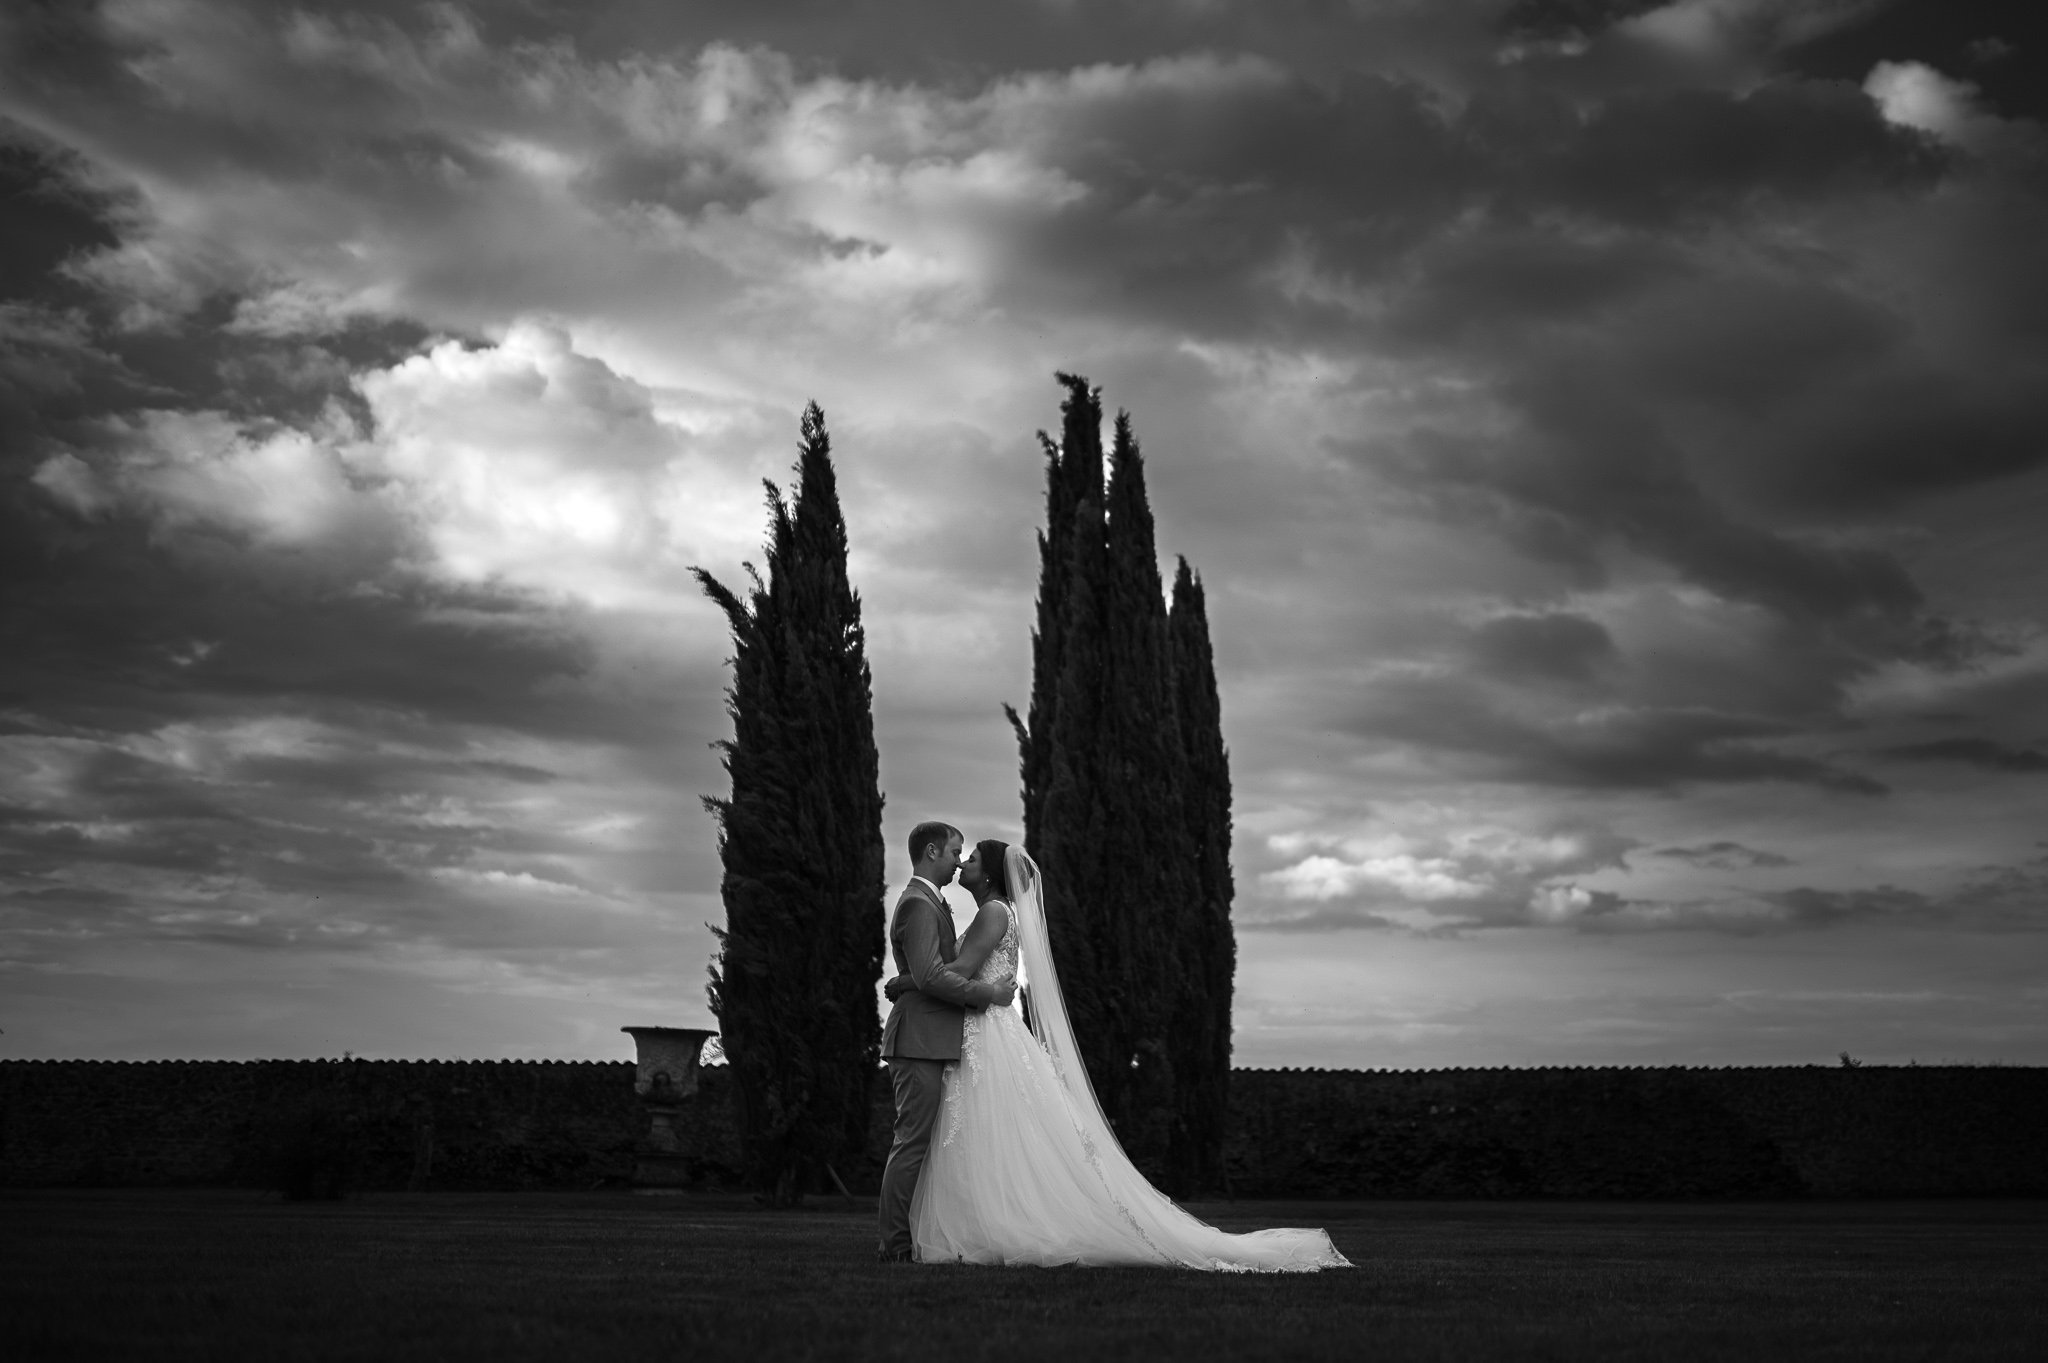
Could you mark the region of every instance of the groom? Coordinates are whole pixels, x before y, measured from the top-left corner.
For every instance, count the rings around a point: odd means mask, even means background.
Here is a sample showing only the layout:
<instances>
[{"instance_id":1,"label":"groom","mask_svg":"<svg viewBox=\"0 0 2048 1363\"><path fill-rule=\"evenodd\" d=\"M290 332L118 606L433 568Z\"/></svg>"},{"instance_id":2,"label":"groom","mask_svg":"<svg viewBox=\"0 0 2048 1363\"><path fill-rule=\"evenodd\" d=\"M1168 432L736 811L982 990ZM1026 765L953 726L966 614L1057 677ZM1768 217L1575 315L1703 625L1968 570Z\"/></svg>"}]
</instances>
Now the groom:
<instances>
[{"instance_id":1,"label":"groom","mask_svg":"<svg viewBox=\"0 0 2048 1363\"><path fill-rule=\"evenodd\" d=\"M951 967L959 948L952 919L941 892L959 868L964 839L958 830L943 822L927 821L913 829L908 843L915 871L894 909L888 933L898 972L909 976L914 986L896 998L883 1030L882 1051L890 1072L895 1108L894 1136L879 1196L879 1258L884 1262L910 1262L913 1256L909 1209L940 1108L944 1065L960 1060L965 1010L1010 1005L1015 986L969 981Z\"/></svg>"}]
</instances>

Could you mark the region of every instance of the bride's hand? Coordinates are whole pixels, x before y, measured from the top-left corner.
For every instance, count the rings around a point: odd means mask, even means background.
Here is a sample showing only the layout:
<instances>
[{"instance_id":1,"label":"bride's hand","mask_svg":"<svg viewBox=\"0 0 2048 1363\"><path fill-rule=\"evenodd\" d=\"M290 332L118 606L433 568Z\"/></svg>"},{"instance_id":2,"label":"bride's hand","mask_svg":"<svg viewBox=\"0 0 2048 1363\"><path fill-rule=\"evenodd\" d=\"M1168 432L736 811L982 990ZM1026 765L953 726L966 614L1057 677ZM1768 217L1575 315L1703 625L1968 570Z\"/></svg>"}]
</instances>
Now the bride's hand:
<instances>
[{"instance_id":1,"label":"bride's hand","mask_svg":"<svg viewBox=\"0 0 2048 1363\"><path fill-rule=\"evenodd\" d=\"M914 990L915 986L910 976L900 974L888 980L884 986L884 994L892 1004L903 994Z\"/></svg>"}]
</instances>

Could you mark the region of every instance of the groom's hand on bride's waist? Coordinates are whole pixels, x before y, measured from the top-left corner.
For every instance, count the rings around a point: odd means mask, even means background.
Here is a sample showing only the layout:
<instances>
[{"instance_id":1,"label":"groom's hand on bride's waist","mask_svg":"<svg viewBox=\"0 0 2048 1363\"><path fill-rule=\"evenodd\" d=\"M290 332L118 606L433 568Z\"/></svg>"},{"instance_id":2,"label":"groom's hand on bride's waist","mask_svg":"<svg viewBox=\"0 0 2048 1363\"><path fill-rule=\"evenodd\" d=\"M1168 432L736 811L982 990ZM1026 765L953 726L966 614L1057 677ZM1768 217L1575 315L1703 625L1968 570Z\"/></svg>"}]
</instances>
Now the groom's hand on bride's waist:
<instances>
[{"instance_id":1,"label":"groom's hand on bride's waist","mask_svg":"<svg viewBox=\"0 0 2048 1363\"><path fill-rule=\"evenodd\" d=\"M915 991L916 987L911 975L899 974L886 982L883 987L886 998L893 1004L904 994ZM1016 996L1015 980L1006 978L992 984L993 994L990 1006L1009 1007Z\"/></svg>"}]
</instances>

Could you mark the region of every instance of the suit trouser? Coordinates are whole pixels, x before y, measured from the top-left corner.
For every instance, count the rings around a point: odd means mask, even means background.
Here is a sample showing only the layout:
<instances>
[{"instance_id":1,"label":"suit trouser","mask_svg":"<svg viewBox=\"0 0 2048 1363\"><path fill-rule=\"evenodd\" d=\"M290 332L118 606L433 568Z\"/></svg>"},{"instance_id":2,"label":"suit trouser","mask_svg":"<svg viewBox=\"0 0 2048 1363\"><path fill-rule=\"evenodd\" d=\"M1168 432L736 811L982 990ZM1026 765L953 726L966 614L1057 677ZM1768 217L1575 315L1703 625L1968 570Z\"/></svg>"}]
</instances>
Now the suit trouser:
<instances>
[{"instance_id":1,"label":"suit trouser","mask_svg":"<svg viewBox=\"0 0 2048 1363\"><path fill-rule=\"evenodd\" d=\"M886 1254L910 1253L913 1244L909 1209L937 1120L943 1094L943 1072L947 1061L905 1057L887 1058L893 1092L895 1113L893 1142L882 1179L878 1207L880 1250Z\"/></svg>"}]
</instances>

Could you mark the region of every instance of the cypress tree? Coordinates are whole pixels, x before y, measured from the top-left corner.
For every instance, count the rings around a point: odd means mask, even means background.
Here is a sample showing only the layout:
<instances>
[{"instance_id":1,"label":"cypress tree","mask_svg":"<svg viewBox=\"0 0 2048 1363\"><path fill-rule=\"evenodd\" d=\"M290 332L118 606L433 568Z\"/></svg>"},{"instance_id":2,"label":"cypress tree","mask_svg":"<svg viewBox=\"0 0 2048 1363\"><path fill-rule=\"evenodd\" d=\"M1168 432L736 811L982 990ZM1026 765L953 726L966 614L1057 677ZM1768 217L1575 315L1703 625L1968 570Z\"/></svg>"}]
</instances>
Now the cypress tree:
<instances>
[{"instance_id":1,"label":"cypress tree","mask_svg":"<svg viewBox=\"0 0 2048 1363\"><path fill-rule=\"evenodd\" d=\"M1108 896L1114 830L1105 797L1106 764L1101 743L1101 708L1107 643L1104 484L1100 392L1080 376L1057 374L1065 392L1060 439L1039 436L1046 457L1047 522L1038 539L1041 562L1028 727L1012 707L1005 706L1020 744L1026 847L1046 875L1046 908L1055 958L1083 1061L1107 1116L1122 1130L1134 1038L1128 950L1129 906L1115 905Z\"/></svg>"},{"instance_id":2,"label":"cypress tree","mask_svg":"<svg viewBox=\"0 0 2048 1363\"><path fill-rule=\"evenodd\" d=\"M1186 816L1189 772L1181 733L1166 600L1159 570L1142 454L1126 412L1118 412L1107 496L1105 574L1108 585L1099 749L1109 765L1103 785L1114 854L1103 868L1103 894L1116 919L1129 1008L1129 1085L1119 1137L1136 1160L1170 1191L1187 1192L1195 1178L1184 1068L1189 1058L1179 1033L1186 1023L1187 950L1199 915L1196 858Z\"/></svg>"},{"instance_id":3,"label":"cypress tree","mask_svg":"<svg viewBox=\"0 0 2048 1363\"><path fill-rule=\"evenodd\" d=\"M692 573L730 622L736 647L727 705L735 735L719 745L732 794L704 801L719 823L725 919L708 991L734 1081L735 1116L752 1183L770 1206L794 1205L823 1178L827 1164L863 1149L879 1066L880 1027L873 994L884 960L879 906L883 897L882 802L860 602L848 579L846 537L824 416L814 402L804 412L793 502L768 481L767 578L748 565L753 587L745 600L700 568Z\"/></svg>"},{"instance_id":4,"label":"cypress tree","mask_svg":"<svg viewBox=\"0 0 2048 1363\"><path fill-rule=\"evenodd\" d=\"M1101 539L1104 462L1100 438L1100 391L1081 377L1060 372L1055 378L1068 392L1062 404L1062 430L1057 443L1042 430L1037 435L1046 459L1047 524L1037 537L1041 565L1036 624L1033 634L1033 677L1028 726L1012 707L1004 705L1020 743L1026 846L1044 868L1038 835L1052 778L1053 736L1069 637L1088 658L1099 648L1097 611L1070 608L1071 582L1087 577L1074 562L1078 544Z\"/></svg>"},{"instance_id":5,"label":"cypress tree","mask_svg":"<svg viewBox=\"0 0 2048 1363\"><path fill-rule=\"evenodd\" d=\"M1053 944L1084 1062L1122 1144L1146 1173L1175 1191L1209 1182L1207 1147L1220 1141L1220 1126L1197 1111L1215 1085L1189 1086L1210 1063L1214 1046L1178 1035L1202 1010L1195 996L1206 967L1188 943L1208 918L1189 784L1189 748L1177 712L1181 681L1156 551L1143 457L1127 413L1119 413L1105 490L1100 392L1078 376L1060 374L1066 392L1060 441L1040 437L1047 456L1047 525L1039 540L1041 570L1029 725L1008 709L1020 745L1026 847L1046 871Z\"/></svg>"},{"instance_id":6,"label":"cypress tree","mask_svg":"<svg viewBox=\"0 0 2048 1363\"><path fill-rule=\"evenodd\" d=\"M1183 952L1181 1020L1173 1030L1184 1056L1175 1067L1182 1083L1187 1151L1181 1163L1199 1188L1210 1191L1225 1185L1222 1156L1228 1107L1235 945L1230 913L1235 891L1231 863L1231 783L1202 584L1183 557L1178 560L1169 623L1181 740L1188 770L1185 816L1193 849L1196 886L1191 923L1181 939Z\"/></svg>"}]
</instances>

